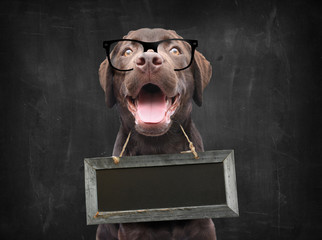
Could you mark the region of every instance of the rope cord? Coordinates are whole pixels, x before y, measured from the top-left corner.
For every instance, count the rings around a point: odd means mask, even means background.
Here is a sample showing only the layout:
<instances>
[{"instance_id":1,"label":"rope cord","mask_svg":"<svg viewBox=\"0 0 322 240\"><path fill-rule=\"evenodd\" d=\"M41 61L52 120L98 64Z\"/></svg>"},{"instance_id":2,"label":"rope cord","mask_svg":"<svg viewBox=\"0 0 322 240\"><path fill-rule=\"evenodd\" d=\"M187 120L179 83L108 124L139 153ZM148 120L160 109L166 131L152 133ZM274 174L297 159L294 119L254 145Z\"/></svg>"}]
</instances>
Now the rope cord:
<instances>
[{"instance_id":1,"label":"rope cord","mask_svg":"<svg viewBox=\"0 0 322 240\"><path fill-rule=\"evenodd\" d=\"M131 135L131 131L130 131L127 137L126 141L123 146L122 150L119 156L120 157L114 156L112 156L114 163L117 164L120 162L120 158L122 157L128 143Z\"/></svg>"},{"instance_id":2,"label":"rope cord","mask_svg":"<svg viewBox=\"0 0 322 240\"><path fill-rule=\"evenodd\" d=\"M189 144L190 151L184 151L187 152L192 152L192 155L193 153L195 159L199 159L199 157L192 142L191 142L189 138L184 130L184 129L181 124L179 124L181 129Z\"/></svg>"}]
</instances>

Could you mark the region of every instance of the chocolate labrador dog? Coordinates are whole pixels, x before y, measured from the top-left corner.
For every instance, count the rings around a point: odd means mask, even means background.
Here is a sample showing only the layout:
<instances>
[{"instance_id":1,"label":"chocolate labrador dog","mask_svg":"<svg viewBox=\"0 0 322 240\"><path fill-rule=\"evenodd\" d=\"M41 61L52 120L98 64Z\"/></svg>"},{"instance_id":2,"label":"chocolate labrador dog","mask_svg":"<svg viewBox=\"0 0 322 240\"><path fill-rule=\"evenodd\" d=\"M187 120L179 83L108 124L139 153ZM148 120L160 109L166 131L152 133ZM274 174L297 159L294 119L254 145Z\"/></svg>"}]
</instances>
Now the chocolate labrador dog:
<instances>
[{"instance_id":1,"label":"chocolate labrador dog","mask_svg":"<svg viewBox=\"0 0 322 240\"><path fill-rule=\"evenodd\" d=\"M107 59L100 65L99 72L100 83L105 92L107 106L111 108L116 104L118 108L121 123L114 147L113 155L118 156L131 130L131 136L124 154L128 156L153 154L178 153L184 150L189 150L189 145L180 128L180 123L198 151L204 151L202 139L191 118L192 100L201 107L203 90L210 81L212 70L210 63L206 60L202 54L195 50L198 41L192 40L185 40L174 31L161 29L149 29L145 28L130 32L123 39L104 42L107 52ZM211 219L201 219L199 220L189 220L145 223L111 224L103 224L98 226L96 238L101 239L140 240L155 239L188 240L212 240L216 239L214 224Z\"/></svg>"}]
</instances>

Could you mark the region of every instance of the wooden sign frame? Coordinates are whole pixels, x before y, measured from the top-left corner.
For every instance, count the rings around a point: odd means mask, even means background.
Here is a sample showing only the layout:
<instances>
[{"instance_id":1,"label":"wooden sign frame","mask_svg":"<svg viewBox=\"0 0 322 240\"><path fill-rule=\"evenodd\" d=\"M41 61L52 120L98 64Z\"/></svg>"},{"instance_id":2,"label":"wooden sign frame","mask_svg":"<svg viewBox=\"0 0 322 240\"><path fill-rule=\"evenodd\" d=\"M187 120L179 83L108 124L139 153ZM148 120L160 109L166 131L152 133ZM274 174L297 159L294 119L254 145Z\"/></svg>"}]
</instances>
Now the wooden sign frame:
<instances>
[{"instance_id":1,"label":"wooden sign frame","mask_svg":"<svg viewBox=\"0 0 322 240\"><path fill-rule=\"evenodd\" d=\"M126 156L122 157L119 164L115 164L112 157L87 158L84 160L85 178L86 212L88 225L110 223L144 222L174 220L212 218L235 217L239 216L234 155L233 150L217 150L198 153L200 159L194 159L193 154L168 154L158 155ZM184 168L197 169L197 165L201 172L203 169L208 169L210 174L213 175L212 170L217 171L216 176L210 176L210 180L215 177L219 180L218 183L208 180L193 191L198 191L197 202L200 198L201 202L195 205L188 204L176 203L170 207L157 207L151 203L153 207L132 209L128 208L122 209L122 205L118 206L118 201L109 211L109 199L120 193L125 194L123 190L126 185L126 180L115 180L106 181L111 176L116 176L110 170L118 171L116 175L122 175L126 169L126 174L137 171L142 171L147 172L153 170L155 174L161 171L168 171L170 176L164 176L167 178L173 177L173 171L177 176L177 172L184 172ZM218 201L213 203L208 200L207 204L202 204L202 197L209 194L200 194L205 186L209 184L208 189L214 190L213 197L217 198L216 193L223 192L224 197L218 197ZM189 178L194 177L199 180L200 175L204 175L203 172L198 176L194 176L194 174L178 176L180 180L185 181ZM134 186L140 186L135 183L137 175L133 175L134 177L131 181ZM152 186L154 193L158 193L157 187ZM130 204L133 199L130 195L127 200ZM167 204L171 204L171 200L168 199ZM142 179L143 183L150 181ZM177 206L175 204L182 204L184 206ZM105 184L113 184L105 187ZM177 189L173 189L174 194ZM142 193L136 197L141 197ZM142 199L147 197L142 196ZM189 184L187 187L189 191Z\"/></svg>"}]
</instances>

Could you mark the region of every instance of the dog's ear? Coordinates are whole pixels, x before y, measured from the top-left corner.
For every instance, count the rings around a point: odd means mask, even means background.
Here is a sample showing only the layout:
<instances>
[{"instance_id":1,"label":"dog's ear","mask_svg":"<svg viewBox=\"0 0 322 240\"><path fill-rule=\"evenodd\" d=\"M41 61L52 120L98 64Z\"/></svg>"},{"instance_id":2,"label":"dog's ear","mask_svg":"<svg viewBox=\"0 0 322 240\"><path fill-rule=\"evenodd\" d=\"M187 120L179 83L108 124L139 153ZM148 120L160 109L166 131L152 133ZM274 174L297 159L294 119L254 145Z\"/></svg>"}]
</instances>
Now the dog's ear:
<instances>
[{"instance_id":1,"label":"dog's ear","mask_svg":"<svg viewBox=\"0 0 322 240\"><path fill-rule=\"evenodd\" d=\"M105 97L106 103L109 108L112 108L116 102L116 99L114 95L113 88L113 76L111 68L107 59L105 59L101 64L99 70L99 78L101 86L105 92Z\"/></svg>"},{"instance_id":2,"label":"dog's ear","mask_svg":"<svg viewBox=\"0 0 322 240\"><path fill-rule=\"evenodd\" d=\"M134 32L136 32L132 30L128 32L126 36L125 34L123 37L123 39L126 39L128 36L130 39L130 35Z\"/></svg>"},{"instance_id":3,"label":"dog's ear","mask_svg":"<svg viewBox=\"0 0 322 240\"><path fill-rule=\"evenodd\" d=\"M212 69L211 65L200 52L196 51L195 50L194 61L194 72L195 88L193 98L195 102L198 106L202 106L202 97L204 88L206 87L210 80L212 73Z\"/></svg>"}]
</instances>

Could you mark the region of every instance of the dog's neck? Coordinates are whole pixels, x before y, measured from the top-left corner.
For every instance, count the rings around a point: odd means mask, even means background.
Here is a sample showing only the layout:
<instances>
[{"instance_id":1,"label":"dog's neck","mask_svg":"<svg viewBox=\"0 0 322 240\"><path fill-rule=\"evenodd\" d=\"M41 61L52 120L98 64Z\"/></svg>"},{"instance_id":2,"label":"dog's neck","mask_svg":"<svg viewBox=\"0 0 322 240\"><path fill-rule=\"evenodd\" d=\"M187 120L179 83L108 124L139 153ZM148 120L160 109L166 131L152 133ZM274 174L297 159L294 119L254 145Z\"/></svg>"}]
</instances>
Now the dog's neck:
<instances>
[{"instance_id":1,"label":"dog's neck","mask_svg":"<svg viewBox=\"0 0 322 240\"><path fill-rule=\"evenodd\" d=\"M161 136L153 137L145 136L139 133L134 130L132 130L130 139L126 148L124 155L132 156L139 155L164 154L181 153L179 152L189 150L189 144L180 128L179 124L174 121L172 125L167 133ZM188 118L182 125L185 131L195 146L197 151L203 151L203 145L202 140L199 133L191 119L192 118ZM122 123L114 146L113 155L117 156L119 155L128 135L130 130L125 127Z\"/></svg>"}]
</instances>

